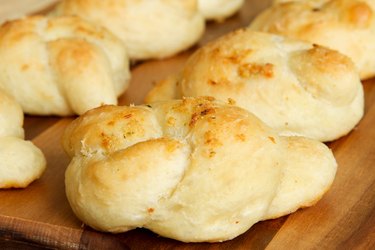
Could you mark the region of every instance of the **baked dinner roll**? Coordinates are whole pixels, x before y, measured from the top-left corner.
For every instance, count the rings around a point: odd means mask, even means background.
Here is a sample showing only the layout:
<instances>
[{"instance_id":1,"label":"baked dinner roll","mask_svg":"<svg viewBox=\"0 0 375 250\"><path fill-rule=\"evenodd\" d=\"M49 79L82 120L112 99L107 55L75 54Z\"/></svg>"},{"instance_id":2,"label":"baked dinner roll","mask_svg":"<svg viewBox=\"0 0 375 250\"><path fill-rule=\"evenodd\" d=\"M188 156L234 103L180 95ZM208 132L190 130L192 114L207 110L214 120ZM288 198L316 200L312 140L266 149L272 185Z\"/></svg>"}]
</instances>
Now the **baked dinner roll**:
<instances>
[{"instance_id":1,"label":"baked dinner roll","mask_svg":"<svg viewBox=\"0 0 375 250\"><path fill-rule=\"evenodd\" d=\"M46 161L41 151L29 141L24 141L24 131L22 127L23 123L23 113L21 108L18 103L16 103L14 99L6 95L4 92L0 91L0 162L0 188L23 188L27 186L32 182L40 177L46 168Z\"/></svg>"},{"instance_id":2,"label":"baked dinner roll","mask_svg":"<svg viewBox=\"0 0 375 250\"><path fill-rule=\"evenodd\" d=\"M105 104L117 104L117 97L127 88L130 75L129 70L129 60L122 42L107 31L75 17L67 17L49 18L41 16L34 16L5 23L0 28L0 86L5 92L14 97L26 113L38 115L62 115L80 114L92 108Z\"/></svg>"},{"instance_id":3,"label":"baked dinner roll","mask_svg":"<svg viewBox=\"0 0 375 250\"><path fill-rule=\"evenodd\" d=\"M338 51L350 57L356 65L360 73L361 79L366 79L375 76L375 57L371 55L375 53L375 11L375 0L324 0L326 1L309 0L299 1L290 1L286 3L275 4L262 12L256 17L250 25L251 29L265 32L269 32L307 41L325 46Z\"/></svg>"},{"instance_id":4,"label":"baked dinner roll","mask_svg":"<svg viewBox=\"0 0 375 250\"><path fill-rule=\"evenodd\" d=\"M318 5L329 1L331 0L273 0L273 4L276 4L290 2L304 2L308 3L307 2L312 4L316 4Z\"/></svg>"},{"instance_id":5,"label":"baked dinner roll","mask_svg":"<svg viewBox=\"0 0 375 250\"><path fill-rule=\"evenodd\" d=\"M154 103L140 106L103 106L87 112L68 126L63 137L64 148L72 159L65 173L66 194L73 211L83 222L98 230L116 233L123 232L139 227L147 228L160 235L186 242L217 241L229 240L248 230L257 221L284 215L294 211L300 207L312 205L329 189L336 172L336 162L330 150L320 142L305 138L280 136L249 112L234 105L225 104L206 97L200 97Z\"/></svg>"},{"instance_id":6,"label":"baked dinner roll","mask_svg":"<svg viewBox=\"0 0 375 250\"><path fill-rule=\"evenodd\" d=\"M203 34L205 26L205 21L201 13L198 11L197 0L122 0L63 0L50 15L76 15L100 25L104 26L120 38L125 44L130 58L134 60L139 60L168 57L186 49L195 44Z\"/></svg>"},{"instance_id":7,"label":"baked dinner roll","mask_svg":"<svg viewBox=\"0 0 375 250\"><path fill-rule=\"evenodd\" d=\"M320 46L275 35L257 32L247 29L242 29L231 33L208 44L197 51L190 57L179 74L159 83L146 97L146 102L152 102L160 100L177 99L183 96L211 96L224 101L230 99L240 106L252 112L267 124L276 129L283 135L300 135L323 141L330 141L346 134L356 125L363 115L364 103L363 88L354 65L349 58L335 51Z\"/></svg>"},{"instance_id":8,"label":"baked dinner roll","mask_svg":"<svg viewBox=\"0 0 375 250\"><path fill-rule=\"evenodd\" d=\"M204 19L221 21L231 16L237 12L243 5L244 4L244 0L198 0L198 4L200 12L202 13L205 18Z\"/></svg>"}]
</instances>

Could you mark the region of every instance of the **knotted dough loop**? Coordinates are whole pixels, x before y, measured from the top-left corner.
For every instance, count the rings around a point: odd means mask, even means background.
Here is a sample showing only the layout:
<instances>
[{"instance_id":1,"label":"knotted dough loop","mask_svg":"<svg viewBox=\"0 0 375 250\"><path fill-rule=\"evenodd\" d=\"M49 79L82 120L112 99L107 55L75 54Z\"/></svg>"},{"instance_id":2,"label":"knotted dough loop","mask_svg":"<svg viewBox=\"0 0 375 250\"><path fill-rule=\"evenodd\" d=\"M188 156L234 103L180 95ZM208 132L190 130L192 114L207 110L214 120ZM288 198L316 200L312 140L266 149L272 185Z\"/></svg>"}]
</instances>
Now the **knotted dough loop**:
<instances>
[{"instance_id":1,"label":"knotted dough loop","mask_svg":"<svg viewBox=\"0 0 375 250\"><path fill-rule=\"evenodd\" d=\"M228 105L215 101L211 98L202 97L155 103L149 105L124 107L114 106L105 106L89 111L69 125L64 134L63 141L64 149L73 158L65 173L66 194L74 212L82 221L95 229L117 233L140 227L145 227L163 236L187 242L220 241L231 239L246 231L257 221L284 215L294 211L300 207L312 205L325 193L333 181L336 170L336 162L330 150L320 142L298 137L281 137L252 114L233 105ZM303 185L304 181L310 185Z\"/></svg>"},{"instance_id":2,"label":"knotted dough loop","mask_svg":"<svg viewBox=\"0 0 375 250\"><path fill-rule=\"evenodd\" d=\"M40 177L46 168L46 161L41 151L29 141L23 140L24 136L24 132L22 127L23 123L23 113L21 107L10 97L0 91L0 188L23 188L27 186L32 182Z\"/></svg>"},{"instance_id":3,"label":"knotted dough loop","mask_svg":"<svg viewBox=\"0 0 375 250\"><path fill-rule=\"evenodd\" d=\"M271 6L263 11L254 19L250 25L250 29L278 34L315 43L338 51L352 59L359 71L361 79L367 79L375 76L375 57L372 56L375 52L375 20L375 0L314 0L286 1L284 0Z\"/></svg>"},{"instance_id":4,"label":"knotted dough loop","mask_svg":"<svg viewBox=\"0 0 375 250\"><path fill-rule=\"evenodd\" d=\"M197 0L108 0L64 0L52 11L51 15L75 15L104 27L111 31L123 41L127 49L129 56L132 60L142 60L154 58L162 58L171 56L190 47L197 42L203 34L205 27L205 21L203 15L198 11Z\"/></svg>"},{"instance_id":5,"label":"knotted dough loop","mask_svg":"<svg viewBox=\"0 0 375 250\"><path fill-rule=\"evenodd\" d=\"M290 2L303 2L312 4L316 6L318 6L325 3L326 2L331 1L329 0L273 0L273 4L285 3Z\"/></svg>"},{"instance_id":6,"label":"knotted dough loop","mask_svg":"<svg viewBox=\"0 0 375 250\"><path fill-rule=\"evenodd\" d=\"M107 31L75 17L69 17L49 18L41 16L34 16L5 23L0 28L0 87L7 93L15 98L21 105L25 113L40 115L62 115L80 114L92 108L105 104L116 104L118 96L126 90L130 76L129 69L129 62L124 45L120 41Z\"/></svg>"},{"instance_id":7,"label":"knotted dough loop","mask_svg":"<svg viewBox=\"0 0 375 250\"><path fill-rule=\"evenodd\" d=\"M350 132L363 116L364 104L363 88L354 65L349 58L337 52L320 46L275 35L257 32L247 29L241 29L226 35L204 46L195 52L188 60L179 74L159 83L146 97L146 102L179 98L183 96L211 96L224 101L231 99L238 105L252 112L268 125L278 130L282 135L300 135L323 141L328 141L336 139Z\"/></svg>"}]
</instances>

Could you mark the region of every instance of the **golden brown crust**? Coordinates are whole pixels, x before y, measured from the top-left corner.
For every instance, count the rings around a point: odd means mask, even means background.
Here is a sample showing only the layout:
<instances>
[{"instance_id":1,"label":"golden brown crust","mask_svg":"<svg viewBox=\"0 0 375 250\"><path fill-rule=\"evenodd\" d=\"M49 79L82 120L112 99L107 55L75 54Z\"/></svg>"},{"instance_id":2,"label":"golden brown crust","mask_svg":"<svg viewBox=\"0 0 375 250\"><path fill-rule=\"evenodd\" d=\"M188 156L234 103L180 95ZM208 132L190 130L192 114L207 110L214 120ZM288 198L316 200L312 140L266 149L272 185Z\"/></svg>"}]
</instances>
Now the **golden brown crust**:
<instances>
[{"instance_id":1,"label":"golden brown crust","mask_svg":"<svg viewBox=\"0 0 375 250\"><path fill-rule=\"evenodd\" d=\"M117 104L117 96L124 92L127 87L130 75L128 58L123 44L109 32L84 21L76 17L69 17L49 18L42 16L31 16L25 18L6 23L0 27L0 85L5 91L19 102L26 113L41 115L63 115L80 114L91 108L106 104Z\"/></svg>"},{"instance_id":2,"label":"golden brown crust","mask_svg":"<svg viewBox=\"0 0 375 250\"><path fill-rule=\"evenodd\" d=\"M375 44L372 42L375 38L375 2L371 0L335 0L311 1L305 0L303 1L275 1L276 3L259 14L250 25L250 29L278 34L319 44L341 52L351 58L359 70L361 79L366 79L375 75L375 60L371 55L371 51L375 51Z\"/></svg>"},{"instance_id":3,"label":"golden brown crust","mask_svg":"<svg viewBox=\"0 0 375 250\"><path fill-rule=\"evenodd\" d=\"M212 96L223 101L230 99L234 100L236 104L252 112L270 126L278 130L283 134L305 136L323 141L333 140L348 133L359 121L363 115L364 103L363 89L355 67L350 59L336 51L331 50L321 46L264 33L256 32L249 29L240 29L226 35L212 42L197 50L188 60L179 74L159 83L147 96L145 101L150 102L158 100L165 100L187 96Z\"/></svg>"},{"instance_id":4,"label":"golden brown crust","mask_svg":"<svg viewBox=\"0 0 375 250\"><path fill-rule=\"evenodd\" d=\"M75 15L101 26L105 27L122 40L125 45L129 55L132 60L144 60L154 58L162 58L171 56L190 47L196 43L204 32L205 26L204 18L198 10L197 0L186 0L182 1L176 0L156 0L152 1L144 0L113 0L109 1L95 0L64 0L59 3L56 8L52 11L51 15Z\"/></svg>"},{"instance_id":5,"label":"golden brown crust","mask_svg":"<svg viewBox=\"0 0 375 250\"><path fill-rule=\"evenodd\" d=\"M80 219L95 229L117 233L126 231L137 227L145 227L163 236L189 242L209 241L213 242L231 239L246 231L256 222L278 214L285 214L322 196L332 182L336 171L336 163L332 154L324 144L310 139L281 137L252 114L232 104L215 101L211 96L153 103L140 106L105 106L89 111L69 125L63 137L64 148L72 158L65 175L66 193L73 210ZM296 175L299 180L308 180L309 185L293 187ZM290 192L296 198L285 200L286 192ZM292 147L292 142L299 143L299 147ZM315 179L316 174L321 175L321 179ZM131 136L126 136L128 131L132 131ZM315 167L316 171L309 171Z\"/></svg>"}]
</instances>

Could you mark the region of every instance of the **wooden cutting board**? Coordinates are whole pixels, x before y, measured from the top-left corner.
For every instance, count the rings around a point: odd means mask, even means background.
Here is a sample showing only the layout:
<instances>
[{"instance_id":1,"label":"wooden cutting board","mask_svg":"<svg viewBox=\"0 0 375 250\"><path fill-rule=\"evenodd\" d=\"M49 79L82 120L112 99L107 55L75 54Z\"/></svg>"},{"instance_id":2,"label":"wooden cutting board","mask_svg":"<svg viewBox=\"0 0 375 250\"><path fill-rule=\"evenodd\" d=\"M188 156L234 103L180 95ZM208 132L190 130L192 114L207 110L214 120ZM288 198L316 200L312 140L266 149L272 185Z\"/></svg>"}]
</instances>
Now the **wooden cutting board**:
<instances>
[{"instance_id":1,"label":"wooden cutting board","mask_svg":"<svg viewBox=\"0 0 375 250\"><path fill-rule=\"evenodd\" d=\"M62 149L60 139L65 128L74 118L42 117L26 116L25 121L26 136L42 149L48 161L48 167L43 177L25 189L7 190L0 191L0 249L16 247L21 249L48 248L71 249L260 249L273 249L375 249L375 79L363 82L366 99L366 113L359 125L348 135L329 144L339 164L337 176L331 189L315 206L300 210L288 216L258 223L244 234L230 241L212 244L207 243L195 244L187 244L160 237L147 230L139 229L116 235L100 233L84 226L73 214L66 199L64 191L64 172L69 161ZM121 104L142 103L143 98L154 82L159 80L171 73L178 71L186 59L196 47L172 58L158 61L148 61L132 67L131 87L120 99ZM198 46L236 28L246 26L257 13L268 5L271 1L247 0L242 10L235 16L222 23L208 23L207 31ZM18 11L25 11L24 6L17 4L22 0L5 2L8 4L15 3L12 12L16 13L19 6L24 7ZM2 5L5 1L0 0L0 10ZM5 15L3 10L0 15Z\"/></svg>"}]
</instances>

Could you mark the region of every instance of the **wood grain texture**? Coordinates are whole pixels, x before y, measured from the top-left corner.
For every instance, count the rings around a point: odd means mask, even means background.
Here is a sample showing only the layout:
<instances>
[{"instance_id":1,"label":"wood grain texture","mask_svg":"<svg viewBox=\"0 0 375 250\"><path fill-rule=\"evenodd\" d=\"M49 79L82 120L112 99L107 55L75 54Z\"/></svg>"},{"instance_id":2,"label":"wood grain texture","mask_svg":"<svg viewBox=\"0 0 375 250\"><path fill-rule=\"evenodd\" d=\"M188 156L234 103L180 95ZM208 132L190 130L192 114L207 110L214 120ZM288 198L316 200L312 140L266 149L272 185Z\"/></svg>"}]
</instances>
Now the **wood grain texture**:
<instances>
[{"instance_id":1,"label":"wood grain texture","mask_svg":"<svg viewBox=\"0 0 375 250\"><path fill-rule=\"evenodd\" d=\"M158 236L147 230L139 229L115 235L97 232L84 226L73 214L66 199L64 189L64 173L69 161L61 146L61 136L65 128L74 118L40 117L26 116L25 123L26 136L42 149L48 161L48 167L42 178L25 189L0 190L0 249L153 249L324 249L375 249L375 86L375 79L371 79L363 83L365 91L366 104L364 117L358 126L348 135L329 144L339 164L337 175L332 188L315 206L300 210L288 216L258 223L246 232L233 240L221 243L209 243L187 244ZM141 103L146 93L154 83L179 70L196 47L174 57L163 60L146 61L133 66L130 89L119 99L121 105L133 103L137 104ZM248 0L241 12L223 23L209 23L207 31L197 47L225 33L248 24L257 12L266 7L271 1ZM8 4L13 1L0 0L0 7L4 2ZM3 8L0 16L4 17Z\"/></svg>"}]
</instances>

